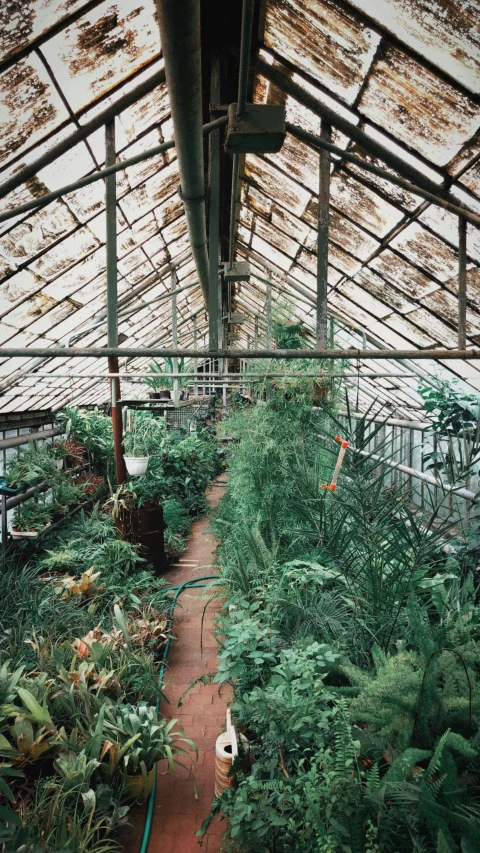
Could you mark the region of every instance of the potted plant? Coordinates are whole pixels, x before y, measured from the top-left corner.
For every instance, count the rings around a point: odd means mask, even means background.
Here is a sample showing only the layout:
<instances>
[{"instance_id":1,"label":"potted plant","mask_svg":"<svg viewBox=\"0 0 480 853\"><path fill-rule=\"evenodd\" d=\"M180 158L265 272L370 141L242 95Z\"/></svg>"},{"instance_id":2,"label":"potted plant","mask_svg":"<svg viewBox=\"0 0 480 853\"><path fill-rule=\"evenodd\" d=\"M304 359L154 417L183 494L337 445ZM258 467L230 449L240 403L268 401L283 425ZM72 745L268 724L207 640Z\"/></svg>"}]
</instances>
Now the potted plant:
<instances>
[{"instance_id":1,"label":"potted plant","mask_svg":"<svg viewBox=\"0 0 480 853\"><path fill-rule=\"evenodd\" d=\"M44 445L36 447L31 441L26 448L20 447L17 453L7 463L5 475L7 488L12 489L31 487L36 486L43 482L53 485L60 478L55 461L48 447Z\"/></svg>"},{"instance_id":2,"label":"potted plant","mask_svg":"<svg viewBox=\"0 0 480 853\"><path fill-rule=\"evenodd\" d=\"M137 706L126 704L106 708L104 722L104 731L108 738L105 742L101 754L102 759L108 756L111 772L120 771L124 777L128 796L143 801L149 796L153 785L154 769L157 762L163 759L167 760L167 770L174 773L174 763L184 766L175 756L191 756L190 752L183 744L193 749L198 759L198 751L193 741L185 737L182 729L173 731L179 720L174 719L167 723L164 717L159 717L155 708L145 703L141 703Z\"/></svg>"},{"instance_id":3,"label":"potted plant","mask_svg":"<svg viewBox=\"0 0 480 853\"><path fill-rule=\"evenodd\" d=\"M173 386L173 380L166 378L165 374L169 372L173 372L173 360L166 358L165 371L157 361L151 362L149 366L152 376L145 378L144 382L152 390L150 394L150 399L171 399L170 391Z\"/></svg>"},{"instance_id":4,"label":"potted plant","mask_svg":"<svg viewBox=\"0 0 480 853\"><path fill-rule=\"evenodd\" d=\"M63 439L58 439L50 445L50 451L54 459L57 470L60 471L63 469L65 457L69 454L66 445L66 441Z\"/></svg>"},{"instance_id":5,"label":"potted plant","mask_svg":"<svg viewBox=\"0 0 480 853\"><path fill-rule=\"evenodd\" d=\"M163 517L163 509L158 497L158 490L155 484L147 484L146 488L138 490L130 483L123 483L116 491L106 504L110 509L116 525L123 539L134 545L140 546L139 550L142 557L146 558L153 566L155 573L161 577L167 566L165 554L164 533L166 526ZM149 478L137 481L140 485Z\"/></svg>"},{"instance_id":6,"label":"potted plant","mask_svg":"<svg viewBox=\"0 0 480 853\"><path fill-rule=\"evenodd\" d=\"M17 508L15 513L14 522L12 526L11 534L13 539L30 538L37 538L43 530L50 526L51 510L44 502L39 502L33 499L24 503Z\"/></svg>"},{"instance_id":7,"label":"potted plant","mask_svg":"<svg viewBox=\"0 0 480 853\"><path fill-rule=\"evenodd\" d=\"M132 431L126 433L123 440L124 452L124 459L127 471L132 476L141 476L145 474L148 466L149 456L146 437L143 434L143 430L134 423Z\"/></svg>"}]
</instances>

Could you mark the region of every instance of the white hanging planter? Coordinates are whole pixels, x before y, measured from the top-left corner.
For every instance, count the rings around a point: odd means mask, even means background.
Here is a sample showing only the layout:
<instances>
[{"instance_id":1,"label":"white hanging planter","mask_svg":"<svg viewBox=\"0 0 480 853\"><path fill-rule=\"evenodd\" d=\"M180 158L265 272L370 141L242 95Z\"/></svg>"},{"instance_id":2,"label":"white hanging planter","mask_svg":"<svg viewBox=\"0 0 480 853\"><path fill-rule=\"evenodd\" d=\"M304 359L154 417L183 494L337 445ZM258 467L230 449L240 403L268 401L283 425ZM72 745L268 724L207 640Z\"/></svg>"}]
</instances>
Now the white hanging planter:
<instances>
[{"instance_id":1,"label":"white hanging planter","mask_svg":"<svg viewBox=\"0 0 480 853\"><path fill-rule=\"evenodd\" d=\"M57 471L61 471L63 469L64 459L62 458L60 459L54 459L57 470Z\"/></svg>"},{"instance_id":2,"label":"white hanging planter","mask_svg":"<svg viewBox=\"0 0 480 853\"><path fill-rule=\"evenodd\" d=\"M141 476L145 474L148 466L149 456L139 457L130 457L124 456L124 459L127 471L131 476Z\"/></svg>"}]
</instances>

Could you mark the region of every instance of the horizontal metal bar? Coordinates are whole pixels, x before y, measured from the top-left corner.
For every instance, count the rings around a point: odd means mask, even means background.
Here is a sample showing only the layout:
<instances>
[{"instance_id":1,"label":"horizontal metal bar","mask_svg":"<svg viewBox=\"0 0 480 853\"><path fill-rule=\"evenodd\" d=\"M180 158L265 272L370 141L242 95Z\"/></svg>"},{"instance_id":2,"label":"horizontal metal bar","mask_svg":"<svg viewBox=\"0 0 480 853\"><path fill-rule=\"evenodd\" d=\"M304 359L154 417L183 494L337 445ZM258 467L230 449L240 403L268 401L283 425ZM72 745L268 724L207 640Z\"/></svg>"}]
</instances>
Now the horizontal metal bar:
<instances>
[{"instance_id":1,"label":"horizontal metal bar","mask_svg":"<svg viewBox=\"0 0 480 853\"><path fill-rule=\"evenodd\" d=\"M238 376L260 378L283 377L287 376L301 378L305 377L312 378L319 377L319 373L302 372L297 374L285 371L281 372L275 371L257 371L237 373L225 373L219 370L212 372L181 372L164 374L166 378L179 378L212 376L227 376L227 378L234 378ZM101 378L105 379L116 378L133 381L144 378L151 378L156 375L151 372L127 373L99 373L95 374L73 373L66 371L60 372L35 372L31 378L47 378L51 379L60 378L83 378L87 379L94 378ZM330 372L327 377L358 378L379 378L386 377L407 378L416 376L416 373L393 373L385 372L379 373L375 372L361 373ZM24 387L33 387L26 383L19 382L18 385Z\"/></svg>"},{"instance_id":2,"label":"horizontal metal bar","mask_svg":"<svg viewBox=\"0 0 480 853\"><path fill-rule=\"evenodd\" d=\"M27 444L31 441L45 439L53 437L63 433L63 429L59 428L53 428L40 432L26 434L0 440L0 450L7 449Z\"/></svg>"},{"instance_id":3,"label":"horizontal metal bar","mask_svg":"<svg viewBox=\"0 0 480 853\"><path fill-rule=\"evenodd\" d=\"M349 152L325 140L319 136L287 122L286 127L288 131L298 139L316 147L333 153L345 160L354 164L362 169L394 184L450 212L467 220L478 227L480 223L480 216L441 197L412 183Z\"/></svg>"},{"instance_id":4,"label":"horizontal metal bar","mask_svg":"<svg viewBox=\"0 0 480 853\"><path fill-rule=\"evenodd\" d=\"M431 427L431 423L426 421L412 421L390 418L385 419L380 415L367 418L367 422L377 422L384 423L388 425L417 430L422 430ZM359 412L338 411L338 416L343 417L352 417L356 419L363 419L366 414Z\"/></svg>"},{"instance_id":5,"label":"horizontal metal bar","mask_svg":"<svg viewBox=\"0 0 480 853\"><path fill-rule=\"evenodd\" d=\"M480 349L463 350L451 349L407 350L384 349L380 350L365 350L352 348L347 350L321 350L305 349L289 350L271 349L267 350L239 349L223 349L216 351L205 349L196 350L185 348L174 349L170 348L143 347L135 348L129 347L69 348L56 346L50 348L0 347L0 358L34 358L41 357L84 358L88 357L103 358L114 356L156 358L167 357L264 359L273 358L292 360L299 359L345 359L349 360L360 359L405 359L476 360L480 359Z\"/></svg>"},{"instance_id":6,"label":"horizontal metal bar","mask_svg":"<svg viewBox=\"0 0 480 853\"><path fill-rule=\"evenodd\" d=\"M56 199L116 173L175 147L175 141L172 139L132 157L110 166L54 191L38 197L24 204L6 211L0 214L0 223L36 208L42 207ZM203 126L203 133L207 134L227 123L227 117L222 117Z\"/></svg>"},{"instance_id":7,"label":"horizontal metal bar","mask_svg":"<svg viewBox=\"0 0 480 853\"><path fill-rule=\"evenodd\" d=\"M432 476L411 468L400 463L393 462L380 456L349 446L349 449L358 454L391 467L399 470L411 476L426 482L439 488L446 492L451 493L466 500L475 502L478 497L476 493L461 487L458 488L442 482Z\"/></svg>"}]
</instances>

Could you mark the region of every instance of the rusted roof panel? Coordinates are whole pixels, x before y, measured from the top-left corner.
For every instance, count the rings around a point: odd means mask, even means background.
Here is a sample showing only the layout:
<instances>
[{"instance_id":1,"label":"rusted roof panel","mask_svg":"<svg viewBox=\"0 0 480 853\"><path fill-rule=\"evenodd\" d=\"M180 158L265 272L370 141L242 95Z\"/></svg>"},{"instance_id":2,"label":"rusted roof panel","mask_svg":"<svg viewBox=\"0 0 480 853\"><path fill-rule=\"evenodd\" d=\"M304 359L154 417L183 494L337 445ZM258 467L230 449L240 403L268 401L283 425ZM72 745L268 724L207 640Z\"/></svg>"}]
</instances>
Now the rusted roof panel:
<instances>
[{"instance_id":1,"label":"rusted roof panel","mask_svg":"<svg viewBox=\"0 0 480 853\"><path fill-rule=\"evenodd\" d=\"M107 1L52 38L42 49L54 73L61 82L63 90L73 110L77 111L127 77L133 69L140 68L160 52L159 32L152 3L135 0L117 0L112 4Z\"/></svg>"},{"instance_id":2,"label":"rusted roof panel","mask_svg":"<svg viewBox=\"0 0 480 853\"><path fill-rule=\"evenodd\" d=\"M373 5L365 0L266 0L261 55L309 94L439 186L457 176L450 192L461 202L480 212L479 178L480 146L474 135L480 124L478 89L478 39L474 24L479 0L381 0ZM332 162L328 279L329 313L336 318L340 346L361 346L364 331L372 345L399 347L456 346L457 274L457 218L333 155ZM38 157L75 129L71 116L80 109L80 125L152 73L149 65L162 66L154 0L101 0L87 13L80 11L84 2L56 0L6 0L0 13L8 16L0 38L4 51L18 50L71 12L80 14L67 28L43 40L38 53L25 51L23 58L0 75L0 94L8 108L0 154L0 182ZM105 207L104 186L100 181L27 216L0 225L0 343L45 348L81 332L80 345L106 345L106 320L95 330L89 327L106 309ZM178 259L178 283L196 281L181 199L175 148L117 174L118 294L133 311L118 321L126 346L171 340L171 300L147 305L171 287L169 263ZM318 152L288 135L281 152L263 157L247 154L239 189L238 256L250 259L254 273L276 281L289 292L294 316L304 320L313 339L317 267L316 246L318 176ZM118 158L123 160L174 135L166 86L159 86L115 119ZM22 203L102 167L105 156L105 136L101 128L1 201L0 209ZM73 399L100 402L108 396L108 384L84 379L44 384L35 375L9 390L19 396L0 401L5 410ZM468 225L467 345L480 345L480 231ZM415 380L361 380L358 400L368 406L377 393L408 416L419 406ZM253 89L256 103L285 103L288 121L318 134L319 116L256 74ZM234 291L247 316L241 343L254 336L253 316L265 312L265 284L254 277ZM204 306L200 288L196 285L178 297L181 343L192 344L192 311ZM333 144L385 169L385 165L333 127ZM1 377L33 362L29 359L1 360ZM448 364L453 372L480 376L474 365ZM47 370L69 369L69 360L45 361ZM207 332L203 310L198 316L199 340L203 346ZM93 363L82 359L74 368L89 373ZM135 360L131 366L147 367L148 360Z\"/></svg>"},{"instance_id":3,"label":"rusted roof panel","mask_svg":"<svg viewBox=\"0 0 480 853\"><path fill-rule=\"evenodd\" d=\"M372 29L360 22L355 14L350 14L336 3L316 0L268 0L264 36L265 45L277 51L348 102L352 103L359 90L366 72L372 60L379 37Z\"/></svg>"},{"instance_id":4,"label":"rusted roof panel","mask_svg":"<svg viewBox=\"0 0 480 853\"><path fill-rule=\"evenodd\" d=\"M36 55L31 55L0 75L0 163L6 162L20 153L27 145L31 145L42 138L61 123L69 120L69 115L44 67Z\"/></svg>"},{"instance_id":5,"label":"rusted roof panel","mask_svg":"<svg viewBox=\"0 0 480 853\"><path fill-rule=\"evenodd\" d=\"M388 129L392 136L401 140L412 149L420 152L432 163L442 166L449 162L459 151L462 145L468 141L480 125L480 108L466 95L444 81L413 58L390 44L376 60L374 70L362 95L359 107L362 113L377 125Z\"/></svg>"},{"instance_id":6,"label":"rusted roof panel","mask_svg":"<svg viewBox=\"0 0 480 853\"><path fill-rule=\"evenodd\" d=\"M349 4L356 7L397 39L402 41L421 56L426 58L438 68L445 71L464 86L474 92L480 91L480 40L479 29L474 25L480 14L480 4L474 0L466 2L450 2L443 0L377 0L373 3L369 0L349 0Z\"/></svg>"}]
</instances>

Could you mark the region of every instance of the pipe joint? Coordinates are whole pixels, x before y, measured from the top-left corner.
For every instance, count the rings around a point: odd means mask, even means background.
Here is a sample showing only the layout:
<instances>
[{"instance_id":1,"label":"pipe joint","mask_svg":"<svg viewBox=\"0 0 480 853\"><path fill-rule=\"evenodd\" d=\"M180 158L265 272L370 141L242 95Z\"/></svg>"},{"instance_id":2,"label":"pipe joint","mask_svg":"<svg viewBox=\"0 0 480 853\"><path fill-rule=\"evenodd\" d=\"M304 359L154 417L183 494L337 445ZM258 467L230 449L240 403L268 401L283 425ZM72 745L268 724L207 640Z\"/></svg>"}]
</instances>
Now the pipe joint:
<instances>
[{"instance_id":1,"label":"pipe joint","mask_svg":"<svg viewBox=\"0 0 480 853\"><path fill-rule=\"evenodd\" d=\"M180 184L178 187L178 192L179 196L184 204L191 205L201 204L205 202L207 198L207 191L202 196L194 198L190 198L184 195L182 191Z\"/></svg>"}]
</instances>

